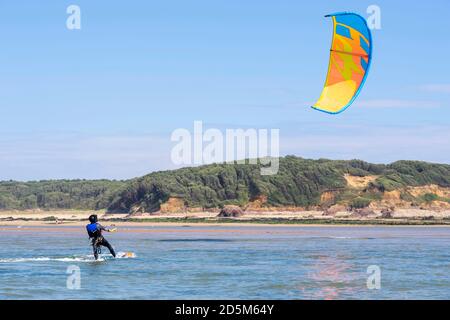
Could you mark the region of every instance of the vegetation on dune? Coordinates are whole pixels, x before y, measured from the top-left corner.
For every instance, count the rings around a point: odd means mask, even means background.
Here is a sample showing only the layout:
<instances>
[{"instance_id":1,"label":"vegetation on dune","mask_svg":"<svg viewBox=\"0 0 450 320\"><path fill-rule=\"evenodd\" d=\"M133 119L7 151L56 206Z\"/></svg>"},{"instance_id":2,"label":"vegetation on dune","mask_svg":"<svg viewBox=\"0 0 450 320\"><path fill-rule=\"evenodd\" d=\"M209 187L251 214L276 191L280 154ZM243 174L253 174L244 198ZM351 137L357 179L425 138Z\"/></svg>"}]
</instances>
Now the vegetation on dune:
<instances>
[{"instance_id":1,"label":"vegetation on dune","mask_svg":"<svg viewBox=\"0 0 450 320\"><path fill-rule=\"evenodd\" d=\"M390 191L407 186L419 186L431 184L435 184L444 187L450 187L450 165L442 164L436 164L417 161L398 161L386 166L382 176L377 179L372 185L381 191Z\"/></svg>"},{"instance_id":2,"label":"vegetation on dune","mask_svg":"<svg viewBox=\"0 0 450 320\"><path fill-rule=\"evenodd\" d=\"M292 206L305 207L319 205L322 192L335 190L336 194L335 202L343 202L354 208L362 208L368 206L372 200L380 200L382 192L408 186L416 186L428 184L435 184L443 186L450 186L450 166L413 161L400 161L389 165L373 164L358 160L336 161L326 159L312 160L291 156L280 159L279 173L271 176L261 176L259 165L226 164L209 165L200 167L153 173L133 181L122 192L117 195L108 208L111 212L150 211L157 210L160 204L166 201L170 197L179 197L185 201L186 206L207 208L212 207L220 207L231 204L243 206L256 197L262 195L267 196L267 206ZM380 176L369 185L362 198L360 192L347 187L347 183L344 177L345 174L364 177L370 175Z\"/></svg>"},{"instance_id":3,"label":"vegetation on dune","mask_svg":"<svg viewBox=\"0 0 450 320\"><path fill-rule=\"evenodd\" d=\"M90 209L94 210L106 208L111 201L113 196L127 183L120 181L98 180L48 180L44 181L24 182L9 181L0 182L0 209L34 209L38 208L43 209Z\"/></svg>"},{"instance_id":4,"label":"vegetation on dune","mask_svg":"<svg viewBox=\"0 0 450 320\"><path fill-rule=\"evenodd\" d=\"M430 203L434 201L450 202L450 198L438 196L437 194L433 193L427 193L419 197L419 201L427 203Z\"/></svg>"},{"instance_id":5,"label":"vegetation on dune","mask_svg":"<svg viewBox=\"0 0 450 320\"><path fill-rule=\"evenodd\" d=\"M401 189L408 186L418 186L434 184L444 187L450 187L450 165L434 164L416 161L400 161L387 165L373 164L358 160L336 161L325 159L313 160L290 156L280 158L279 173L271 176L262 176L260 172L261 164L215 164L169 171L155 172L142 177L126 181L90 180L68 180L25 182L0 182L0 209L107 209L111 212L151 212L159 209L160 205L172 197L181 198L186 207L213 208L221 208L226 205L238 205L242 207L255 198L262 196L266 198L265 206L291 206L304 207L320 205L322 193L330 191L336 196L331 204L338 202L345 203L353 208L362 208L368 206L372 201L380 199L383 192ZM348 186L345 178L346 174L354 176L378 176L363 190L357 190ZM424 202L435 201L434 197L426 195L419 199L412 199L410 195L402 193L401 197Z\"/></svg>"},{"instance_id":6,"label":"vegetation on dune","mask_svg":"<svg viewBox=\"0 0 450 320\"><path fill-rule=\"evenodd\" d=\"M156 172L130 182L126 188L115 197L108 209L113 212L129 212L130 210L147 211L155 210L170 197L179 197L184 199L186 206L207 208L228 205L244 205L257 196L267 195L267 206L294 206L305 207L319 203L322 192L330 190L338 190L346 188L346 181L343 176L344 173L363 176L378 173L383 170L383 166L370 164L362 161L335 161L323 159L317 160L310 160L289 156L280 159L279 171L276 175L262 176L260 172L260 165L242 164L216 164L192 168L186 168L173 171Z\"/></svg>"},{"instance_id":7,"label":"vegetation on dune","mask_svg":"<svg viewBox=\"0 0 450 320\"><path fill-rule=\"evenodd\" d=\"M350 206L351 209L360 209L368 207L370 205L371 201L370 199L363 197L356 197L351 201Z\"/></svg>"}]
</instances>

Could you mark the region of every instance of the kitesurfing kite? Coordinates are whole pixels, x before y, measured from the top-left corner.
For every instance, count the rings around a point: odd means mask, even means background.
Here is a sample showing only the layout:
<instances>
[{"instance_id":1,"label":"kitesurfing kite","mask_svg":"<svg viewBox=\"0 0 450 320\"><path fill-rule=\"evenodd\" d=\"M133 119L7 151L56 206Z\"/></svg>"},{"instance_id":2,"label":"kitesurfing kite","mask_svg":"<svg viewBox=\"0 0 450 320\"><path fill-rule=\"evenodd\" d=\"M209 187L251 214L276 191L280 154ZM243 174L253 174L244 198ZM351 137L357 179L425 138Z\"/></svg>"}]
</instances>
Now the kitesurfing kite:
<instances>
[{"instance_id":1,"label":"kitesurfing kite","mask_svg":"<svg viewBox=\"0 0 450 320\"><path fill-rule=\"evenodd\" d=\"M324 17L332 17L333 21L333 35L327 77L323 90L319 99L312 107L317 110L333 114L339 113L343 111L351 105L361 90L367 77L372 57L372 40L371 33L364 18L357 14L353 13L344 12L327 15Z\"/></svg>"}]
</instances>

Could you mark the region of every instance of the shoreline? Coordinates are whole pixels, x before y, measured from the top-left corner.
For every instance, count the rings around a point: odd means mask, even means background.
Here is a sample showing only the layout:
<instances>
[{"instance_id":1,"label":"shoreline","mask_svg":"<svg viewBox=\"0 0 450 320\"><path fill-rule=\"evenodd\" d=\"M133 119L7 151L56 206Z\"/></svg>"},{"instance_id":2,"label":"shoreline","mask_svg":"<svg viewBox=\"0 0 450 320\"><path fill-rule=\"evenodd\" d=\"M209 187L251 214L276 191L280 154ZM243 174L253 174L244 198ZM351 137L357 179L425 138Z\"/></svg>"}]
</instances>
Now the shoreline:
<instances>
[{"instance_id":1,"label":"shoreline","mask_svg":"<svg viewBox=\"0 0 450 320\"><path fill-rule=\"evenodd\" d=\"M450 215L429 215L429 211L419 214L415 211L406 211L406 214L388 218L377 216L362 216L352 215L350 211L345 215L325 215L320 211L277 212L263 213L249 213L239 217L217 217L217 213L212 212L157 214L142 214L138 215L118 214L109 214L104 211L61 210L37 211L0 211L0 227L13 226L19 227L26 226L46 227L53 226L85 226L90 214L97 214L101 223L105 225L150 227L157 226L276 226L450 226Z\"/></svg>"},{"instance_id":2,"label":"shoreline","mask_svg":"<svg viewBox=\"0 0 450 320\"><path fill-rule=\"evenodd\" d=\"M264 219L257 220L253 219L246 220L238 219L208 220L200 218L181 221L179 219L171 218L162 219L154 218L149 219L104 219L99 221L105 226L126 227L222 227L235 227L239 226L246 227L325 227L381 227L379 226L392 227L450 227L450 221L434 220L436 221L426 220L406 220L390 219L382 220L368 219L364 220L330 219L297 219L293 220L283 219L270 220ZM85 220L61 220L57 222L38 219L23 219L20 218L12 220L0 220L0 227L15 227L20 228L25 227L46 227L50 228L57 227L83 227L87 224Z\"/></svg>"}]
</instances>

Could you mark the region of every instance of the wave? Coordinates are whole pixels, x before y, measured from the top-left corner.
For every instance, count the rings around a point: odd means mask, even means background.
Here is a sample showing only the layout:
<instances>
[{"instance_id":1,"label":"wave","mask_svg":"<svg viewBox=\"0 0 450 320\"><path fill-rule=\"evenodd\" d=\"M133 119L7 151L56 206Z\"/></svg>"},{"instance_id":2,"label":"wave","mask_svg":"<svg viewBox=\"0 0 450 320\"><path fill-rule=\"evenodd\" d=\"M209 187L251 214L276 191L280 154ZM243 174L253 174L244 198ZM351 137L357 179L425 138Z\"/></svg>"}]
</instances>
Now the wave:
<instances>
[{"instance_id":1,"label":"wave","mask_svg":"<svg viewBox=\"0 0 450 320\"><path fill-rule=\"evenodd\" d=\"M325 238L332 239L348 239L365 240L369 240L374 239L376 238L366 237L359 237L343 236L329 236Z\"/></svg>"},{"instance_id":2,"label":"wave","mask_svg":"<svg viewBox=\"0 0 450 320\"><path fill-rule=\"evenodd\" d=\"M50 261L63 262L100 262L108 260L113 260L114 258L109 254L101 254L98 260L95 260L93 254L89 255L81 255L65 257L29 257L7 258L1 258L0 263L12 263L35 262L46 262ZM135 253L127 252L118 252L116 259L131 259L137 257Z\"/></svg>"},{"instance_id":3,"label":"wave","mask_svg":"<svg viewBox=\"0 0 450 320\"><path fill-rule=\"evenodd\" d=\"M21 258L4 258L0 259L0 263L11 263L30 262L44 262L49 261L70 262L85 262L92 261L94 260L93 256L89 257L85 256L87 257L58 257L60 258L54 257L37 257ZM105 258L101 257L102 261Z\"/></svg>"}]
</instances>

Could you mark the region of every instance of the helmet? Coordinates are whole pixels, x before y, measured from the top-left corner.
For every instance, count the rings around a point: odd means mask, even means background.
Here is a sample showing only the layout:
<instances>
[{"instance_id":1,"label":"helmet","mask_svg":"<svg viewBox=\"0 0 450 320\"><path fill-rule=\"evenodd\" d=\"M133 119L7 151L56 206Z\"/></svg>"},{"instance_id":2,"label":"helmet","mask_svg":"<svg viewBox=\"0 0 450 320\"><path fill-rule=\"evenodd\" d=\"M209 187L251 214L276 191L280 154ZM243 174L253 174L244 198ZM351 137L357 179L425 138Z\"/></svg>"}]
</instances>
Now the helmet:
<instances>
[{"instance_id":1,"label":"helmet","mask_svg":"<svg viewBox=\"0 0 450 320\"><path fill-rule=\"evenodd\" d=\"M98 215L90 215L89 217L89 221L92 223L96 223L98 221L97 216Z\"/></svg>"}]
</instances>

